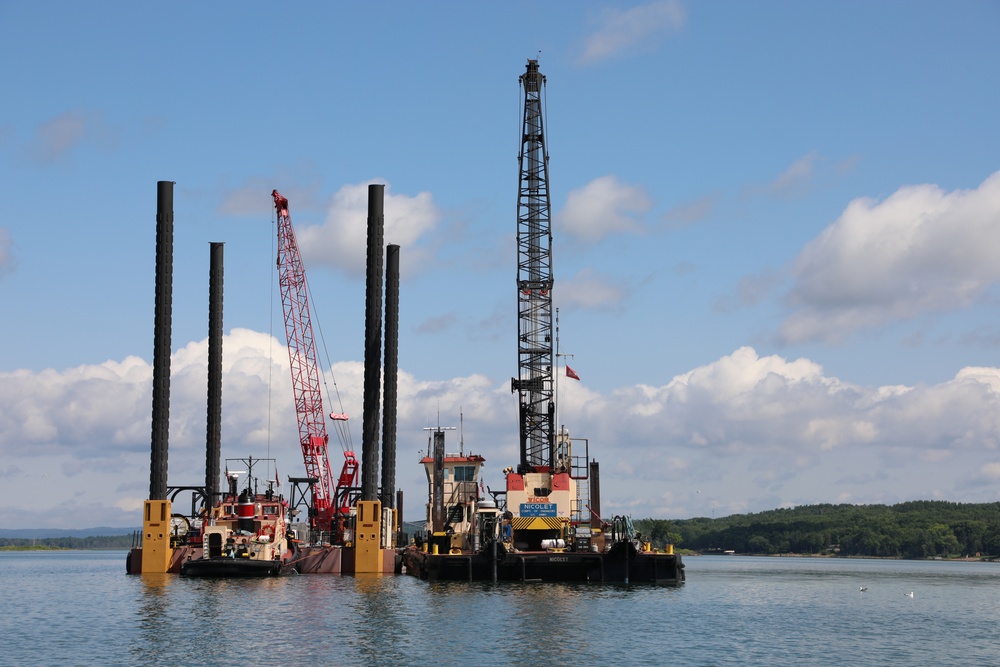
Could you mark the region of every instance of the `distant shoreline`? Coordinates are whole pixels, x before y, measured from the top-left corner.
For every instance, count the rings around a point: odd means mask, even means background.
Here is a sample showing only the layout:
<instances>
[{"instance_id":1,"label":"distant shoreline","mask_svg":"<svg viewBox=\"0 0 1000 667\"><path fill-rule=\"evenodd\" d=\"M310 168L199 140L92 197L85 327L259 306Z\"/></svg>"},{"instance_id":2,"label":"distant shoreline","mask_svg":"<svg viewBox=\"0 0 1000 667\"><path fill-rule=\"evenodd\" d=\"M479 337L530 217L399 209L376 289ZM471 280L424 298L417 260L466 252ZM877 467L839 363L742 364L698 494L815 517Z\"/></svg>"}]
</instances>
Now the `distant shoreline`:
<instances>
[{"instance_id":1,"label":"distant shoreline","mask_svg":"<svg viewBox=\"0 0 1000 667\"><path fill-rule=\"evenodd\" d=\"M931 561L954 562L989 562L993 563L1000 562L1000 558L993 556L938 557L914 558L824 554L804 554L793 553L771 554L733 553L688 551L677 550L684 557L734 557L732 556L759 558L792 558L815 559L846 560L879 560L902 561Z\"/></svg>"}]
</instances>

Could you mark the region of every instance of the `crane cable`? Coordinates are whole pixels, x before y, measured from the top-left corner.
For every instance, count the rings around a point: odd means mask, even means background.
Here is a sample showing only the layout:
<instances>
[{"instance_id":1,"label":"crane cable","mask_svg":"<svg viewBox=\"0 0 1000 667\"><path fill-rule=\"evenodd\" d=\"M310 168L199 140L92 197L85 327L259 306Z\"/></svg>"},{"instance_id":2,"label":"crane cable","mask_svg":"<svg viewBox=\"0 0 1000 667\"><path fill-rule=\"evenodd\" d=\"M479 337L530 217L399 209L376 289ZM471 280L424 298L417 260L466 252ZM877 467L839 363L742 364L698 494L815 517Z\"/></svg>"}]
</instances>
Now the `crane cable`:
<instances>
[{"instance_id":1,"label":"crane cable","mask_svg":"<svg viewBox=\"0 0 1000 667\"><path fill-rule=\"evenodd\" d=\"M324 333L317 312L317 306L306 278L306 292L316 322L314 326L318 331L324 357L328 362L329 374L332 380L337 403L340 413L345 412L341 395L336 380L325 339ZM353 444L348 420L333 420L342 452L353 451ZM332 398L327 381L327 367L320 367L320 373L325 391L325 395Z\"/></svg>"}]
</instances>

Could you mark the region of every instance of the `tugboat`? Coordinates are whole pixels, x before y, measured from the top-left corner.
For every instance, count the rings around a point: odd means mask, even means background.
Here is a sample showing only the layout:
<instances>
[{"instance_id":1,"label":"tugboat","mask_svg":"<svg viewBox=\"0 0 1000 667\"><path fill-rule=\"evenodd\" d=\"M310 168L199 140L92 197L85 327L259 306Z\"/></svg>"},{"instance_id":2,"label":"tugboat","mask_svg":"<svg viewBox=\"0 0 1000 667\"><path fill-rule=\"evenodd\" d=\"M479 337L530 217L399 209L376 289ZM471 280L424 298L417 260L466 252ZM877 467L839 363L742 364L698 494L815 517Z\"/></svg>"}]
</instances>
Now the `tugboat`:
<instances>
[{"instance_id":1,"label":"tugboat","mask_svg":"<svg viewBox=\"0 0 1000 667\"><path fill-rule=\"evenodd\" d=\"M201 557L192 557L181 564L180 575L195 577L259 577L280 575L289 553L286 531L289 504L275 489L278 484L276 479L260 480L254 476L254 467L262 463L273 464L274 459L248 459L227 459L226 474L229 486L228 490L202 523L200 539L203 548ZM246 466L246 471L229 471L230 464L237 462ZM246 485L239 491L240 476L246 474ZM259 487L263 481L267 489L260 493Z\"/></svg>"}]
</instances>

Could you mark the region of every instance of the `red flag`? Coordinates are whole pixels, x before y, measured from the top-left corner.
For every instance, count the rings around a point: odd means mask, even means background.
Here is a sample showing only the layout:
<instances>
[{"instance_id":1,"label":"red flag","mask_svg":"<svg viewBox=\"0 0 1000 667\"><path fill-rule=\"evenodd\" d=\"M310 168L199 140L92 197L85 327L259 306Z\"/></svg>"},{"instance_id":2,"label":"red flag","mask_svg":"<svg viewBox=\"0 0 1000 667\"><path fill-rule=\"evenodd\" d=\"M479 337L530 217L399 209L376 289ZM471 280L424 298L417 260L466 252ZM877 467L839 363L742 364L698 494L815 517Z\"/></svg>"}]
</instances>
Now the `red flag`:
<instances>
[{"instance_id":1,"label":"red flag","mask_svg":"<svg viewBox=\"0 0 1000 667\"><path fill-rule=\"evenodd\" d=\"M567 365L565 366L566 372L566 376L572 379L579 380L581 379L576 372L570 367Z\"/></svg>"}]
</instances>

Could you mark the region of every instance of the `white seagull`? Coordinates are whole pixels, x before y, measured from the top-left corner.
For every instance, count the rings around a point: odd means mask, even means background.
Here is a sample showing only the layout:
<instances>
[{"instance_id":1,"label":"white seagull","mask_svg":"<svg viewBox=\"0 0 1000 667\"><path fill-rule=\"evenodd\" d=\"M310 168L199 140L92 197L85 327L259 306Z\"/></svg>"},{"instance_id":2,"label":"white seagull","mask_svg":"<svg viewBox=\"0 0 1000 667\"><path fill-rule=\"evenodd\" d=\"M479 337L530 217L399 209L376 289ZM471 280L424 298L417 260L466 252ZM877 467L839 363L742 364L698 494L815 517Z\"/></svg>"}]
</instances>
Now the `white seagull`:
<instances>
[{"instance_id":1,"label":"white seagull","mask_svg":"<svg viewBox=\"0 0 1000 667\"><path fill-rule=\"evenodd\" d=\"M862 592L862 593L867 591L869 589L866 587L859 587L859 591Z\"/></svg>"},{"instance_id":2,"label":"white seagull","mask_svg":"<svg viewBox=\"0 0 1000 667\"><path fill-rule=\"evenodd\" d=\"M910 598L913 598L914 596L914 592L910 591L912 592L905 593L904 595Z\"/></svg>"}]
</instances>

